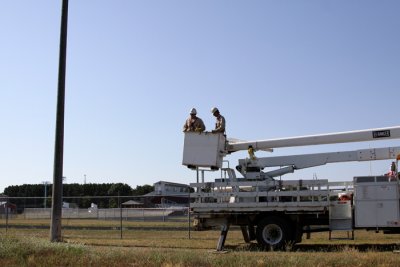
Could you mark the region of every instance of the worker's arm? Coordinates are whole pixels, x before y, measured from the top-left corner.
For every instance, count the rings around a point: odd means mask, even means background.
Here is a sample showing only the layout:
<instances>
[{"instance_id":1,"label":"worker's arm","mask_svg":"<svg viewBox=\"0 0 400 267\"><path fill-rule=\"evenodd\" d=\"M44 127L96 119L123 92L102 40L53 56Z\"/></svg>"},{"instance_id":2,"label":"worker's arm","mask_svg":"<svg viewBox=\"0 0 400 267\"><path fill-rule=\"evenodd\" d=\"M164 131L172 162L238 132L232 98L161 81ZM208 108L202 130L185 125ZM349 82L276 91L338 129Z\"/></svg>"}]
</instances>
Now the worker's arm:
<instances>
[{"instance_id":1,"label":"worker's arm","mask_svg":"<svg viewBox=\"0 0 400 267\"><path fill-rule=\"evenodd\" d=\"M195 131L197 132L201 132L205 131L206 128L204 122L203 123L202 119L198 118L196 122L197 122L196 125Z\"/></svg>"},{"instance_id":2,"label":"worker's arm","mask_svg":"<svg viewBox=\"0 0 400 267\"><path fill-rule=\"evenodd\" d=\"M218 120L218 124L217 122L215 130L211 131L214 133L224 133L225 131L225 126L226 124L225 119L222 115Z\"/></svg>"},{"instance_id":3,"label":"worker's arm","mask_svg":"<svg viewBox=\"0 0 400 267\"><path fill-rule=\"evenodd\" d=\"M184 125L183 128L183 132L185 132L189 131L188 128L189 130L188 121L186 120Z\"/></svg>"}]
</instances>

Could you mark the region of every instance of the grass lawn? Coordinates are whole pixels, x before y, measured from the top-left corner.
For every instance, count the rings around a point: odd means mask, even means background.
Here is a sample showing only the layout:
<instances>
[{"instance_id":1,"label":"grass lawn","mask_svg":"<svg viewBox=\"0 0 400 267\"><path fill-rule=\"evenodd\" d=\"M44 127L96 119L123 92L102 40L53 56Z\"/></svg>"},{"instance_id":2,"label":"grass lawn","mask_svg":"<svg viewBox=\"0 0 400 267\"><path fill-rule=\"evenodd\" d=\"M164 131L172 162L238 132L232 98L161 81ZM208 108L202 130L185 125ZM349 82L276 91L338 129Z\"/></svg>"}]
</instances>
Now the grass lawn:
<instances>
[{"instance_id":1,"label":"grass lawn","mask_svg":"<svg viewBox=\"0 0 400 267\"><path fill-rule=\"evenodd\" d=\"M219 231L190 231L190 239L187 229L187 223L157 222L123 222L123 227L132 227L132 229L124 228L121 240L121 233L117 228L121 222L111 221L83 220L63 221L63 226L81 226L81 229L62 229L63 242L57 243L49 242L49 229L19 228L0 229L0 266L291 266L391 266L400 266L400 253L396 253L400 248L400 235L389 235L361 230L355 232L355 240L338 239L328 240L328 232L312 234L310 239L303 237L303 241L300 245L289 246L285 252L267 251L259 251L255 243L247 244L243 241L240 229L232 228L228 235L225 245L226 251L219 253L214 252L219 236ZM8 222L17 225L49 225L48 221L22 221ZM347 236L345 232L334 232L332 236L336 238L343 238ZM106 230L92 230L99 226L112 226Z\"/></svg>"}]
</instances>

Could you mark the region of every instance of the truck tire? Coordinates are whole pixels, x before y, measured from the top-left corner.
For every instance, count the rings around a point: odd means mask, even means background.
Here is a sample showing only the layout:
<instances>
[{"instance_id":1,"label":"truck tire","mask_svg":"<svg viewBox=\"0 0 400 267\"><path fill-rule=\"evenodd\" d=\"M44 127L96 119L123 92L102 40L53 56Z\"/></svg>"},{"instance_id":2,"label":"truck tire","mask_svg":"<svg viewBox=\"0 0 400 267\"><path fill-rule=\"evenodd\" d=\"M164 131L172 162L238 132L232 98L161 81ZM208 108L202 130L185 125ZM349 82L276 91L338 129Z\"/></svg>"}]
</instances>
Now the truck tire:
<instances>
[{"instance_id":1,"label":"truck tire","mask_svg":"<svg viewBox=\"0 0 400 267\"><path fill-rule=\"evenodd\" d=\"M257 226L256 233L257 241L260 247L267 250L279 250L284 248L290 242L292 234L291 233L288 222L284 219L279 217L274 216L272 217L267 217L259 221Z\"/></svg>"}]
</instances>

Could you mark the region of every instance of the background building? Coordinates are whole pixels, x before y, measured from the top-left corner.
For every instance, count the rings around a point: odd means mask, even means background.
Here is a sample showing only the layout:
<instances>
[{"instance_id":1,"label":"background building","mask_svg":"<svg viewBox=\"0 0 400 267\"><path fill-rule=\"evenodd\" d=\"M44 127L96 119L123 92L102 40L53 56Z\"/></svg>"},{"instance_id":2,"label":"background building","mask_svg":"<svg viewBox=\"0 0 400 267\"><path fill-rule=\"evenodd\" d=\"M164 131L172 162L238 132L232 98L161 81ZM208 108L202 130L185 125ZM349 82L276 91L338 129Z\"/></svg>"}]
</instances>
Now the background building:
<instances>
[{"instance_id":1,"label":"background building","mask_svg":"<svg viewBox=\"0 0 400 267\"><path fill-rule=\"evenodd\" d=\"M154 191L144 195L145 205L148 207L164 207L185 206L189 206L190 198L189 196L190 192L190 187L186 184L182 184L164 181L161 181L154 183Z\"/></svg>"}]
</instances>

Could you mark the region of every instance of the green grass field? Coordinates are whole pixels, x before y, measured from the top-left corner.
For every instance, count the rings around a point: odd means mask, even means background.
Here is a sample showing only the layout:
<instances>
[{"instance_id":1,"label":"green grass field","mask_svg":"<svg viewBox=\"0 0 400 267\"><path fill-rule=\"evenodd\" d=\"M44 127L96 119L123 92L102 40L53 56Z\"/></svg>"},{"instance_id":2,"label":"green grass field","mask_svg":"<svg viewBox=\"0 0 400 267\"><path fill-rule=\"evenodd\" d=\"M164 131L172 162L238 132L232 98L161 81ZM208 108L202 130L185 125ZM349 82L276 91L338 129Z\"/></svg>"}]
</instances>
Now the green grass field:
<instances>
[{"instance_id":1,"label":"green grass field","mask_svg":"<svg viewBox=\"0 0 400 267\"><path fill-rule=\"evenodd\" d=\"M63 227L69 226L78 227L80 229L70 229L64 228L62 232L63 242L57 243L49 243L49 229L27 228L1 228L0 247L0 266L308 266L400 266L400 253L396 253L400 248L400 235L385 235L381 233L369 232L362 230L356 231L354 240L337 239L328 240L328 232L312 234L310 239L306 239L304 234L302 244L289 246L285 252L259 251L255 243L246 244L243 240L240 229L234 228L228 233L224 253L216 253L215 249L219 236L219 231L190 231L190 238L187 229L188 224L184 222L123 222L122 240L118 221L78 220L63 220ZM15 225L30 227L37 226L45 227L49 225L49 220L28 220L18 219L9 221L10 226ZM334 232L332 236L336 238L343 238L347 236L345 232ZM97 227L106 227L108 230L93 230Z\"/></svg>"}]
</instances>

